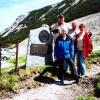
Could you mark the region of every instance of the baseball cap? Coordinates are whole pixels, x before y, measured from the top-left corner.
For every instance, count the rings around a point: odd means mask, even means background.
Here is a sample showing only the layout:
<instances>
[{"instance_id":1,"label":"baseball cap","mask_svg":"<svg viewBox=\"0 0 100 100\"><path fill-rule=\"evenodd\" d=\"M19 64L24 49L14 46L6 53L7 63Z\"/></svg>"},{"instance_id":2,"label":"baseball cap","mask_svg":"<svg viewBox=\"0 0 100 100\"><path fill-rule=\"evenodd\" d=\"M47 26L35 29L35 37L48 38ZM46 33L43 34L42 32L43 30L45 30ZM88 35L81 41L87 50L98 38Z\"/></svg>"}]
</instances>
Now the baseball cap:
<instances>
[{"instance_id":1,"label":"baseball cap","mask_svg":"<svg viewBox=\"0 0 100 100\"><path fill-rule=\"evenodd\" d=\"M61 14L56 17L58 18L64 18L64 15Z\"/></svg>"}]
</instances>

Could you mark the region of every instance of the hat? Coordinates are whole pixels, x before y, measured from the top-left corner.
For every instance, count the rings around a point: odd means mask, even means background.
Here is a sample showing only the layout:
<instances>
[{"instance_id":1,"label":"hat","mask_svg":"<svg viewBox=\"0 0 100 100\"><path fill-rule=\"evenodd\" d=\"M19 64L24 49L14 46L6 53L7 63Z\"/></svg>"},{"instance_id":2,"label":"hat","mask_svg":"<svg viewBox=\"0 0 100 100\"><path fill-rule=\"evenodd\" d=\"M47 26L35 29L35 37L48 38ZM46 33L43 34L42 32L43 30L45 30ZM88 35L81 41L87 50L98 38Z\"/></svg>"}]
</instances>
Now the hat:
<instances>
[{"instance_id":1,"label":"hat","mask_svg":"<svg viewBox=\"0 0 100 100\"><path fill-rule=\"evenodd\" d=\"M64 15L61 14L56 17L58 18L62 18L60 19L64 18Z\"/></svg>"}]
</instances>

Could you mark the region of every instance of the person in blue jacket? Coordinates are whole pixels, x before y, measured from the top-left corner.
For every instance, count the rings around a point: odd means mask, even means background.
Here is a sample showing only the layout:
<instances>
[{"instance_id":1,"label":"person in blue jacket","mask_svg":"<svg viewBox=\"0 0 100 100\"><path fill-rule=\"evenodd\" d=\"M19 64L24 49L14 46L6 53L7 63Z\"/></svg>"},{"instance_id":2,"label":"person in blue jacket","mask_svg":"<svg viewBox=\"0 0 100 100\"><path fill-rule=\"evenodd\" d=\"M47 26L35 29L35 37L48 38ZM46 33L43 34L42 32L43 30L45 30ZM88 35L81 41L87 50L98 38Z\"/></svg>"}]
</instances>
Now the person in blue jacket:
<instances>
[{"instance_id":1,"label":"person in blue jacket","mask_svg":"<svg viewBox=\"0 0 100 100\"><path fill-rule=\"evenodd\" d=\"M64 84L64 74L66 70L64 69L66 64L64 63L66 63L70 66L71 70L71 75L73 75L73 77L76 81L78 83L79 82L78 78L78 74L77 74L73 60L72 60L74 56L74 46L73 42L71 38L67 33L69 32L65 31L67 30L63 28L60 30L60 34L55 43L54 52L54 57L57 61L59 64L59 75L60 83L63 84Z\"/></svg>"}]
</instances>

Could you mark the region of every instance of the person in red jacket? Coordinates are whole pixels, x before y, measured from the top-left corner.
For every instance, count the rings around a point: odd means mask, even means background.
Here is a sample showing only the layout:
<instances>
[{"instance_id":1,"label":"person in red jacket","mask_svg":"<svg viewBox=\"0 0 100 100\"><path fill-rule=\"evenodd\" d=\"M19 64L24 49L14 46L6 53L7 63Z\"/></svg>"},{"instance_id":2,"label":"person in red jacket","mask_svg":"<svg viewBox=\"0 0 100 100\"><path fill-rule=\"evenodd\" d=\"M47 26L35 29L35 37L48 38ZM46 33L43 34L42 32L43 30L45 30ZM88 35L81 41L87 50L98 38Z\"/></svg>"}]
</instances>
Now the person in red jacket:
<instances>
[{"instance_id":1,"label":"person in red jacket","mask_svg":"<svg viewBox=\"0 0 100 100\"><path fill-rule=\"evenodd\" d=\"M80 32L79 33L77 36L76 43L77 41L77 61L78 71L78 75L84 78L85 78L86 74L86 66L85 61L86 63L86 57L87 59L89 52L90 54L90 49L91 43L88 33L87 31L86 33L85 25L84 24L80 24L79 27Z\"/></svg>"}]
</instances>

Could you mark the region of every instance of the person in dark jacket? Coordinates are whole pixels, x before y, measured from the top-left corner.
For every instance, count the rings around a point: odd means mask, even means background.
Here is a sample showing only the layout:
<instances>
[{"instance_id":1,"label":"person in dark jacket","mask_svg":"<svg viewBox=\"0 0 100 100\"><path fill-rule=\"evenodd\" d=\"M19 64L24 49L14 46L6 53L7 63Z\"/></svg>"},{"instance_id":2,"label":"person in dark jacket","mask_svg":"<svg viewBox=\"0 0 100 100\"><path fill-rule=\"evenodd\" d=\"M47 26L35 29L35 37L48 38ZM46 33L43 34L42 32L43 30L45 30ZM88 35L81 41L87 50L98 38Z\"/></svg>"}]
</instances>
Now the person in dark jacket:
<instances>
[{"instance_id":1,"label":"person in dark jacket","mask_svg":"<svg viewBox=\"0 0 100 100\"><path fill-rule=\"evenodd\" d=\"M72 40L70 36L67 34L66 29L62 28L61 31L61 35L59 36L58 37L55 43L54 54L55 59L59 62L59 75L60 83L63 84L64 84L64 74L66 70L64 70L64 65L65 65L67 64L63 64L66 63L70 66L71 70L71 75L73 75L73 77L76 81L78 84L78 75L75 68L73 60L72 60L74 56L74 45Z\"/></svg>"}]
</instances>

